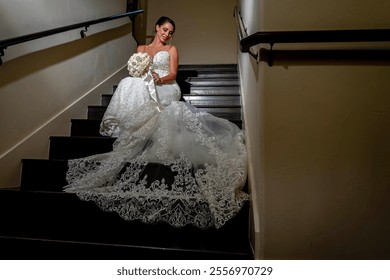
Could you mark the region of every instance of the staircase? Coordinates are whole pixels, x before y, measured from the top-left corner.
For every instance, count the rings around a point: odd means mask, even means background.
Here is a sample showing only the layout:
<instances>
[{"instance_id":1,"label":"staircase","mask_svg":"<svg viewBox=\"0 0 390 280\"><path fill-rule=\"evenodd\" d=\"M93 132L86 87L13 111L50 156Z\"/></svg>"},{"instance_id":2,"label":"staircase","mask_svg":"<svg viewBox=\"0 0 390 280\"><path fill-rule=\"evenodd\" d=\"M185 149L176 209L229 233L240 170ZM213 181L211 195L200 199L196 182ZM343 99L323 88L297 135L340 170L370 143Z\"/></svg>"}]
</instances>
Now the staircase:
<instances>
[{"instance_id":1,"label":"staircase","mask_svg":"<svg viewBox=\"0 0 390 280\"><path fill-rule=\"evenodd\" d=\"M83 157L89 155L111 151L114 138L100 136L98 132L100 122L112 96L112 93L102 95L101 106L88 106L87 119L72 119L70 136L56 136L50 137L49 159L23 159L20 189L0 189L0 259L7 259L221 259L253 259L248 237L249 205L245 205L238 215L220 229L211 229L203 230L190 226L175 228L166 224L148 225L135 221L124 221L115 213L102 212L93 202L80 201L75 195L62 192L62 187L67 184L65 177L67 169L67 159ZM241 126L241 107L237 66L233 65L183 65L179 67L177 81L182 90L183 99L202 110L227 119Z\"/></svg>"}]
</instances>

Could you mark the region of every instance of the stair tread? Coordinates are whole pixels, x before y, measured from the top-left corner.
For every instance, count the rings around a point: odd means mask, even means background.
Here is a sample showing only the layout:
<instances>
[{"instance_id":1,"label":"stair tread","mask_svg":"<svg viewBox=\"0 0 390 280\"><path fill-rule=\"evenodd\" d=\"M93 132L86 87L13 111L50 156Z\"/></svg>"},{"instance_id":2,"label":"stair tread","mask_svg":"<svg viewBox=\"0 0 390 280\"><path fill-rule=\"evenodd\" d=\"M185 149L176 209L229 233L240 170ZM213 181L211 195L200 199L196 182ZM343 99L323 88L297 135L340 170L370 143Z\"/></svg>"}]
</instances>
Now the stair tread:
<instances>
[{"instance_id":1,"label":"stair tread","mask_svg":"<svg viewBox=\"0 0 390 280\"><path fill-rule=\"evenodd\" d=\"M25 260L82 260L175 260L179 259L194 260L222 260L226 259L237 260L242 259L244 260L253 259L252 254L248 253L230 253L214 251L201 251L165 248L130 245L116 245L99 243L85 242L75 242L63 240L54 240L31 238L9 237L0 236L0 245L2 249L0 252L0 259ZM23 248L23 251L15 250L15 248Z\"/></svg>"},{"instance_id":2,"label":"stair tread","mask_svg":"<svg viewBox=\"0 0 390 280\"><path fill-rule=\"evenodd\" d=\"M93 202L81 201L73 194L55 192L4 190L0 190L0 208L2 213L6 210L13 212L13 218L20 222L12 226L7 226L9 222L13 223L12 219L7 219L4 214L1 221L4 226L0 230L0 236L6 236L22 238L28 238L102 244L117 246L129 246L144 247L195 252L212 252L227 253L235 256L242 255L247 257L249 250L249 245L247 241L237 240L237 233L234 221L219 230L213 229L202 230L191 226L180 228L174 228L166 224L147 225L137 221L126 221L122 219L115 213L102 212ZM51 218L51 213L56 213L55 217ZM245 211L237 215L246 215ZM240 234L246 234L245 230ZM238 218L237 222L242 223Z\"/></svg>"}]
</instances>

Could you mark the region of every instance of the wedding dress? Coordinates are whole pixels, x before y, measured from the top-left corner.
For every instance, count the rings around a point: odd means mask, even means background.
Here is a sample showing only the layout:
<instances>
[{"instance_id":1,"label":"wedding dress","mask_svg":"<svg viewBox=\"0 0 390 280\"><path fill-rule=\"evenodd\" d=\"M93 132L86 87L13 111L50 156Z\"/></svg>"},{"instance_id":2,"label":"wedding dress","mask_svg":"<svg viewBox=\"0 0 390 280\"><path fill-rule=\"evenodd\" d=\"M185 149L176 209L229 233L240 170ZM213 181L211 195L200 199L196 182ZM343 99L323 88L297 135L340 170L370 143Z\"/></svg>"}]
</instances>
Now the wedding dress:
<instances>
[{"instance_id":1,"label":"wedding dress","mask_svg":"<svg viewBox=\"0 0 390 280\"><path fill-rule=\"evenodd\" d=\"M65 192L76 193L80 199L95 202L102 210L116 212L125 220L140 220L146 223L166 222L177 228L190 224L200 228L220 227L237 214L249 196L242 189L247 179L247 156L242 131L233 123L200 111L186 102L180 101L180 89L176 82L155 86L150 74L142 78L130 77L124 78L119 84L106 111L101 124L100 133L106 136L116 137L112 152L90 156L85 158L68 160L67 180L69 185L64 188ZM159 51L152 60L152 70L163 76L169 74L169 51Z\"/></svg>"}]
</instances>

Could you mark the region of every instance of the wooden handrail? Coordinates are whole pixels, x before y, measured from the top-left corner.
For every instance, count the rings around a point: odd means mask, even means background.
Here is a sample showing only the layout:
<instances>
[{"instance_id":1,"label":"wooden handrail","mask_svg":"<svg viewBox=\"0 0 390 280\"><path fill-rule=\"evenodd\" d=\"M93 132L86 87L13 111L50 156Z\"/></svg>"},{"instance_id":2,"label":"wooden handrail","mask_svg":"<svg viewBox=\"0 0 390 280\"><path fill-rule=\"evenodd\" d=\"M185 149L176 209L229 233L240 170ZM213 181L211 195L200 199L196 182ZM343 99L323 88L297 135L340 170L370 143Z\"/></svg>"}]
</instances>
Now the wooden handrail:
<instances>
[{"instance_id":1,"label":"wooden handrail","mask_svg":"<svg viewBox=\"0 0 390 280\"><path fill-rule=\"evenodd\" d=\"M84 28L85 29L80 31L81 38L85 38L85 33L89 26L101 23L118 19L125 17L132 16L145 12L142 10L137 10L133 11L115 15L101 18L100 19L92 20L70 25L52 29L44 31L38 32L16 37L3 40L0 41L0 66L2 63L1 57L4 56L4 50L8 47L14 45L41 38L60 33L80 28Z\"/></svg>"}]
</instances>

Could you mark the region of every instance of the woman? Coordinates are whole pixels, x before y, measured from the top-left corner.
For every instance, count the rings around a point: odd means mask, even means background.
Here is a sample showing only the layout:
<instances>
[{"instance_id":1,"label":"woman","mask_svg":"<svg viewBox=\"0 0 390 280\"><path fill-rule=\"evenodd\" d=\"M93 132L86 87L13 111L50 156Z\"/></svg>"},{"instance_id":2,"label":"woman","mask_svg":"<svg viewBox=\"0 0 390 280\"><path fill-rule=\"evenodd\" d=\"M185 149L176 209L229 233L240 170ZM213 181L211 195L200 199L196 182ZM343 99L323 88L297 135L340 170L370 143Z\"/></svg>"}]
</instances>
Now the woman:
<instances>
[{"instance_id":1,"label":"woman","mask_svg":"<svg viewBox=\"0 0 390 280\"><path fill-rule=\"evenodd\" d=\"M119 124L125 122L129 119L128 112L135 112L134 109L149 101L150 97L150 91L158 90L158 96L153 96L155 101L159 97L159 106L164 107L168 105L173 101L178 101L181 96L180 89L176 82L176 78L178 67L178 52L176 46L166 44L171 40L175 30L175 25L174 21L164 16L159 18L155 25L155 36L152 42L148 45L139 45L136 52L141 53L148 53L152 60L152 68L151 70L154 83L151 85L152 80L148 82L149 94L146 90L144 83L141 79L134 79L134 77L127 77L120 82L106 112L101 125L100 133L105 136L110 136L119 137ZM131 117L136 118L137 114L135 113ZM144 77L145 80L150 77ZM152 88L156 86L157 89Z\"/></svg>"},{"instance_id":2,"label":"woman","mask_svg":"<svg viewBox=\"0 0 390 280\"><path fill-rule=\"evenodd\" d=\"M175 23L167 17L161 17L155 25L156 33L152 43L137 47L138 52L129 59L129 73L137 73L137 77L129 77L122 80L114 94L101 123L100 132L104 135L117 137L112 152L69 161L67 177L69 184L64 191L76 193L82 200L92 200L104 210L117 212L125 220L140 220L146 223L167 222L175 227L179 227L190 224L202 228L214 227L218 228L222 226L239 211L248 196L242 190L246 180L246 152L241 130L235 125L225 120L200 111L185 102L178 101L180 97L180 90L175 81L178 67L178 53L176 47L167 44L175 30ZM153 61L147 72L143 72L141 67L150 57Z\"/></svg>"}]
</instances>

